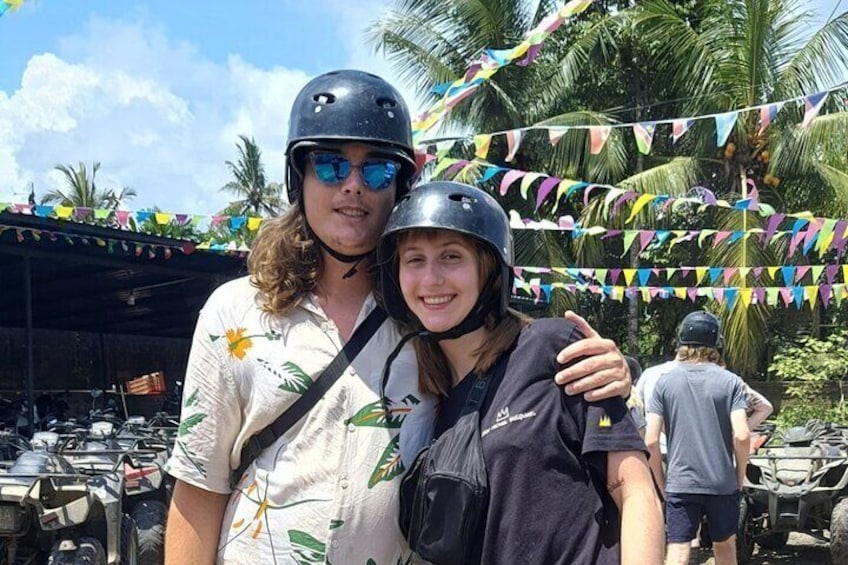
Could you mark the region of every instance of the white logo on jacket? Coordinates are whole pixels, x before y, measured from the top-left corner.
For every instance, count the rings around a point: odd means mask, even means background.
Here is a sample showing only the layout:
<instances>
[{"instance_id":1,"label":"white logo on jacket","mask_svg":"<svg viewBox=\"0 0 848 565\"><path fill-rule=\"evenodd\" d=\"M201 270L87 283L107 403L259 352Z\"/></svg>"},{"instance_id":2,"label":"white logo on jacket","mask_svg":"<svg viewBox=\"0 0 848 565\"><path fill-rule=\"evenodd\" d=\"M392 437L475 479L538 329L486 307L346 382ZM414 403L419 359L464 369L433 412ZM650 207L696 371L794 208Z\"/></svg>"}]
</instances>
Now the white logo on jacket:
<instances>
[{"instance_id":1,"label":"white logo on jacket","mask_svg":"<svg viewBox=\"0 0 848 565\"><path fill-rule=\"evenodd\" d=\"M517 422L534 417L537 415L535 411L521 413L510 416L509 408L506 406L498 411L496 415L496 423L481 432L481 437L485 437L489 433L512 423Z\"/></svg>"}]
</instances>

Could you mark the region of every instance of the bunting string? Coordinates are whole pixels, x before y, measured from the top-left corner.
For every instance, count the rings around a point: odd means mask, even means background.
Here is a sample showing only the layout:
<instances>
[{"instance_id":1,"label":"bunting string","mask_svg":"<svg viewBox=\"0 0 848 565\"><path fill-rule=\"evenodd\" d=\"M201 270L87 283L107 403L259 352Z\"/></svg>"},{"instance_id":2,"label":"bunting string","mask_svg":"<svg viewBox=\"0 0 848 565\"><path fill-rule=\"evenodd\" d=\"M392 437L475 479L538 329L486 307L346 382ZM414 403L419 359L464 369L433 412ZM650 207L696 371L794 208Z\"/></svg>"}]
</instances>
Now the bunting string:
<instances>
[{"instance_id":1,"label":"bunting string","mask_svg":"<svg viewBox=\"0 0 848 565\"><path fill-rule=\"evenodd\" d=\"M711 242L713 247L724 244L729 246L756 236L761 245L770 245L779 243L782 239L789 239L789 244L786 248L787 256L792 258L798 250L806 257L812 249L817 251L820 258L830 251L835 250L839 258L843 255L848 241L848 220L828 220L821 222L797 218L792 230L783 230L755 228L743 231L728 231L712 229L687 230L647 229L626 230L608 228L601 226L580 227L569 214L558 218L556 222L549 220L539 221L523 218L514 210L509 210L510 227L515 230L556 231L572 232L572 237L599 236L603 239L615 237L623 237L623 257L638 241L640 254L648 248L666 245L670 247L684 242L695 241L700 249Z\"/></svg>"},{"instance_id":2,"label":"bunting string","mask_svg":"<svg viewBox=\"0 0 848 565\"><path fill-rule=\"evenodd\" d=\"M723 281L726 286L740 277L744 282L749 276L764 283L767 275L772 284L777 284L781 278L785 286L800 285L805 277L810 274L811 283L816 284L820 281L824 284L832 285L837 275L841 273L843 284L848 283L848 264L820 264L818 265L789 265L754 267L687 266L659 268L655 267L637 268L536 267L524 266L513 267L515 276L520 278L526 275L558 275L574 283L617 286L623 282L625 287L639 287L648 286L652 281L655 285L663 280L668 284L675 278L678 283L695 282L689 287L696 287L705 282L714 287L718 283Z\"/></svg>"},{"instance_id":3,"label":"bunting string","mask_svg":"<svg viewBox=\"0 0 848 565\"><path fill-rule=\"evenodd\" d=\"M563 5L558 11L547 16L534 28L527 32L522 42L512 48L504 49L485 49L479 59L471 63L463 76L453 81L435 86L432 91L441 97L427 110L412 122L413 141L417 139L436 125L458 103L472 94L484 82L489 79L501 68L514 62L521 66L530 65L537 57L545 40L568 19L583 12L592 4L594 0L572 0Z\"/></svg>"},{"instance_id":4,"label":"bunting string","mask_svg":"<svg viewBox=\"0 0 848 565\"><path fill-rule=\"evenodd\" d=\"M606 285L571 283L541 283L539 279L515 279L513 294L522 293L533 298L537 302L546 302L550 300L553 291L558 290L573 293L589 293L600 296L602 300L611 300L622 302L626 299L640 298L647 303L657 300L679 299L694 302L699 298L712 299L731 310L738 304L745 309L752 304L764 304L774 307L780 306L789 307L794 305L799 310L808 304L812 308L818 303L827 308L832 304L839 306L848 293L848 288L844 283L816 285L776 287L772 286L760 287L712 287L646 286L629 287Z\"/></svg>"},{"instance_id":5,"label":"bunting string","mask_svg":"<svg viewBox=\"0 0 848 565\"><path fill-rule=\"evenodd\" d=\"M759 132L760 136L776 118L781 109L787 104L800 102L804 109L801 126L807 129L819 113L829 94L844 88L848 85L846 81L819 92L770 103L750 106L727 112L640 122L624 122L600 125L532 125L494 132L434 138L420 141L418 146L432 148L439 152L447 152L456 142L474 142L477 158L486 159L493 137L502 136L509 141L510 137L519 139L518 143L510 146L512 155L519 149L521 134L533 131L546 131L551 146L556 146L562 137L570 131L590 130L590 154L598 155L603 149L610 134L613 129L628 129L632 131L638 150L644 154L650 154L654 137L658 126L670 126L670 136L676 144L697 121L714 120L716 129L716 143L718 147L725 145L735 126L740 114L756 111L759 115Z\"/></svg>"},{"instance_id":6,"label":"bunting string","mask_svg":"<svg viewBox=\"0 0 848 565\"><path fill-rule=\"evenodd\" d=\"M224 227L235 233L245 227L250 232L258 230L264 218L252 216L207 215L144 211L132 211L82 207L70 207L59 205L36 205L0 202L0 213L6 212L67 221L85 222L93 220L107 221L111 219L123 230L132 231L134 222L137 232L142 224L150 220L161 226L172 225L180 227L192 226L201 231L217 227Z\"/></svg>"},{"instance_id":7,"label":"bunting string","mask_svg":"<svg viewBox=\"0 0 848 565\"><path fill-rule=\"evenodd\" d=\"M579 191L583 196L583 204L587 206L592 190L599 189L607 191L605 198L605 206L610 207L611 218L615 216L623 204L632 202L631 212L625 222L630 224L647 205L675 210L684 205L694 205L700 208L714 207L745 212L756 212L762 217L770 217L768 231L776 230L781 222L789 218L811 223L834 224L843 220L833 218L815 217L809 212L779 213L770 205L759 201L758 191L752 179L748 179L749 197L732 202L717 198L711 190L698 186L691 188L698 191L699 197L676 197L666 194L649 194L605 184L559 178L548 174L499 166L486 161L430 156L438 161L432 174L433 178L441 177L454 178L482 171L481 176L475 182L480 184L493 180L499 173L504 173L498 184L499 195L504 196L520 180L518 188L522 199L527 200L531 188L537 181L541 180L536 189L535 210L539 209L548 198L554 198L552 212L555 213L561 200L567 200Z\"/></svg>"},{"instance_id":8,"label":"bunting string","mask_svg":"<svg viewBox=\"0 0 848 565\"><path fill-rule=\"evenodd\" d=\"M27 237L36 242L44 240L55 242L62 241L70 245L94 246L106 248L109 253L115 253L119 249L125 253L133 253L139 257L145 256L151 259L161 256L166 259L170 259L175 251L188 255L201 247L190 242L175 241L173 245L153 245L146 243L64 233L55 231L0 224L0 237L6 232L15 233L15 240L19 243L24 243Z\"/></svg>"}]
</instances>

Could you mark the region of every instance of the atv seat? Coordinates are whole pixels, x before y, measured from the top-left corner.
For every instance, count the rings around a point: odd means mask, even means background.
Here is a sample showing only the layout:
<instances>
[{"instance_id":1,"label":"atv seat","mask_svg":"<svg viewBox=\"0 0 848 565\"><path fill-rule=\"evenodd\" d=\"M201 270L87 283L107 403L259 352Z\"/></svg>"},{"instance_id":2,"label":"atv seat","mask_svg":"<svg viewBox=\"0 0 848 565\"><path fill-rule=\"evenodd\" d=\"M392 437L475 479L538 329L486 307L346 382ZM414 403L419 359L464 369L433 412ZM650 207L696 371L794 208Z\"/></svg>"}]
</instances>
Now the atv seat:
<instances>
[{"instance_id":1,"label":"atv seat","mask_svg":"<svg viewBox=\"0 0 848 565\"><path fill-rule=\"evenodd\" d=\"M796 457L800 459L778 459L775 463L775 478L782 483L792 485L807 481L811 475L819 470L827 461L820 458L828 454L819 446L788 446L771 450L769 455ZM819 459L803 459L803 457L815 457Z\"/></svg>"},{"instance_id":2,"label":"atv seat","mask_svg":"<svg viewBox=\"0 0 848 565\"><path fill-rule=\"evenodd\" d=\"M74 469L62 458L54 454L43 452L23 452L8 470L8 474L13 475L29 475L33 476L47 473L52 474L75 474Z\"/></svg>"}]
</instances>

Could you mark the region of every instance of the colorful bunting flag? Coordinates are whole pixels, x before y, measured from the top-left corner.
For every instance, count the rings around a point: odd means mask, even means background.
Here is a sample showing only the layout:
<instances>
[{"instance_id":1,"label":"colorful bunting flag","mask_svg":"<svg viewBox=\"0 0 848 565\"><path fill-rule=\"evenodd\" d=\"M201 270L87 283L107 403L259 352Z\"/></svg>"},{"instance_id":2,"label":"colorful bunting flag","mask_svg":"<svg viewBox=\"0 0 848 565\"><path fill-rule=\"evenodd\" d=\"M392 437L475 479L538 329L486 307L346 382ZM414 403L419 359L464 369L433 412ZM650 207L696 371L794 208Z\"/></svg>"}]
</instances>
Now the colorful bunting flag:
<instances>
[{"instance_id":1,"label":"colorful bunting flag","mask_svg":"<svg viewBox=\"0 0 848 565\"><path fill-rule=\"evenodd\" d=\"M644 154L649 154L651 150L652 142L654 134L656 128L656 124L652 122L646 123L633 124L633 132L635 137L638 150Z\"/></svg>"},{"instance_id":2,"label":"colorful bunting flag","mask_svg":"<svg viewBox=\"0 0 848 565\"><path fill-rule=\"evenodd\" d=\"M522 136L522 132L519 128L515 130L507 131L506 136L508 147L508 151L504 161L511 162L514 158L521 144Z\"/></svg>"},{"instance_id":3,"label":"colorful bunting flag","mask_svg":"<svg viewBox=\"0 0 848 565\"><path fill-rule=\"evenodd\" d=\"M716 126L717 146L721 147L725 145L736 123L738 115L738 111L732 111L714 116Z\"/></svg>"},{"instance_id":4,"label":"colorful bunting flag","mask_svg":"<svg viewBox=\"0 0 848 565\"><path fill-rule=\"evenodd\" d=\"M599 155L607 141L612 129L611 126L589 126L590 134L590 153L593 155Z\"/></svg>"},{"instance_id":5,"label":"colorful bunting flag","mask_svg":"<svg viewBox=\"0 0 848 565\"><path fill-rule=\"evenodd\" d=\"M769 104L760 108L760 127L758 133L760 136L775 118L784 104L782 101L777 103Z\"/></svg>"},{"instance_id":6,"label":"colorful bunting flag","mask_svg":"<svg viewBox=\"0 0 848 565\"><path fill-rule=\"evenodd\" d=\"M804 98L805 111L801 126L805 128L809 126L815 118L827 98L828 92L824 91L810 95Z\"/></svg>"},{"instance_id":7,"label":"colorful bunting flag","mask_svg":"<svg viewBox=\"0 0 848 565\"><path fill-rule=\"evenodd\" d=\"M672 138L674 144L693 126L695 120L690 118L683 118L681 119L676 119L672 121Z\"/></svg>"}]
</instances>

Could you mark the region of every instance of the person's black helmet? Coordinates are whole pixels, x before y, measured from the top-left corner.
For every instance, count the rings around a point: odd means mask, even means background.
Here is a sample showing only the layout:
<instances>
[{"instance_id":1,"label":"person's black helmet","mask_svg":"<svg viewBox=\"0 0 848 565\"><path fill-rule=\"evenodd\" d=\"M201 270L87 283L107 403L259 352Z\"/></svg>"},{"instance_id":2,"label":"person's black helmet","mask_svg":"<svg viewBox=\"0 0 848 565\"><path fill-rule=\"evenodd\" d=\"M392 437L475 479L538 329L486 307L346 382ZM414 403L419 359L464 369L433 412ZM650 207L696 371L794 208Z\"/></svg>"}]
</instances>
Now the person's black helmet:
<instances>
[{"instance_id":1,"label":"person's black helmet","mask_svg":"<svg viewBox=\"0 0 848 565\"><path fill-rule=\"evenodd\" d=\"M495 306L500 317L505 313L508 306L512 284L512 269L514 262L513 240L508 217L498 202L486 192L476 187L456 182L440 181L423 184L413 189L398 202L392 212L377 248L378 263L381 267L380 284L385 309L392 318L409 323L410 313L404 302L397 278L397 268L394 258L397 248L397 236L403 232L419 228L443 229L468 235L488 246L499 260L500 265L501 293ZM489 308L491 306L478 302L482 307ZM485 316L488 311L478 313Z\"/></svg>"},{"instance_id":2,"label":"person's black helmet","mask_svg":"<svg viewBox=\"0 0 848 565\"><path fill-rule=\"evenodd\" d=\"M723 339L720 322L717 317L710 313L705 311L695 311L686 315L680 324L678 330L678 345L713 347L720 350L723 348Z\"/></svg>"},{"instance_id":3,"label":"person's black helmet","mask_svg":"<svg viewBox=\"0 0 848 565\"><path fill-rule=\"evenodd\" d=\"M411 128L411 118L406 104L397 90L379 76L356 70L338 70L321 75L308 82L298 94L291 109L286 154L286 177L288 200L293 204L300 199L305 155L311 148L357 142L380 146L387 154L399 158L401 168L397 181L397 198L406 193L416 174L416 167Z\"/></svg>"}]
</instances>

